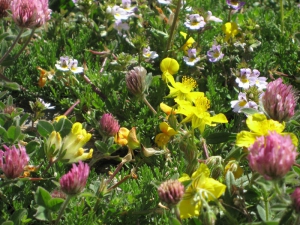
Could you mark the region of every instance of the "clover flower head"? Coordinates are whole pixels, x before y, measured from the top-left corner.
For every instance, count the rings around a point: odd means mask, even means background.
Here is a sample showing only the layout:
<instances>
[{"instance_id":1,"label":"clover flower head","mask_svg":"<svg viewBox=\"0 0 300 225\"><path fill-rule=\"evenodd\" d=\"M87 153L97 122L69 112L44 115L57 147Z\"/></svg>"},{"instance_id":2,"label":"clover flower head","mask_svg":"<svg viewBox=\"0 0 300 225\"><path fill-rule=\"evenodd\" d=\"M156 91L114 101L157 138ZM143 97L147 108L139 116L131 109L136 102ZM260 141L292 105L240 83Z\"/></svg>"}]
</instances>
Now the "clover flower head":
<instances>
[{"instance_id":1,"label":"clover flower head","mask_svg":"<svg viewBox=\"0 0 300 225\"><path fill-rule=\"evenodd\" d=\"M160 200L168 204L172 205L176 205L182 198L184 194L184 187L180 181L176 180L168 180L164 182L158 187L158 193Z\"/></svg>"},{"instance_id":2,"label":"clover flower head","mask_svg":"<svg viewBox=\"0 0 300 225\"><path fill-rule=\"evenodd\" d=\"M0 19L6 17L8 15L7 11L10 7L11 0L0 0Z\"/></svg>"},{"instance_id":3,"label":"clover flower head","mask_svg":"<svg viewBox=\"0 0 300 225\"><path fill-rule=\"evenodd\" d=\"M245 4L246 3L238 0L226 0L227 5L232 9L237 10L241 9Z\"/></svg>"},{"instance_id":4,"label":"clover flower head","mask_svg":"<svg viewBox=\"0 0 300 225\"><path fill-rule=\"evenodd\" d=\"M207 51L208 60L211 62L216 62L220 60L224 57L224 55L221 51L221 47L220 45L216 45L216 42L209 51Z\"/></svg>"},{"instance_id":5,"label":"clover flower head","mask_svg":"<svg viewBox=\"0 0 300 225\"><path fill-rule=\"evenodd\" d=\"M257 138L253 145L248 148L249 152L248 158L250 167L254 170L263 175L265 179L270 180L278 179L284 177L286 173L290 170L295 161L297 155L296 148L292 141L291 137L288 135L283 136L275 132L271 132L266 136L262 136Z\"/></svg>"},{"instance_id":6,"label":"clover flower head","mask_svg":"<svg viewBox=\"0 0 300 225\"><path fill-rule=\"evenodd\" d=\"M296 212L297 213L299 214L300 212L300 187L296 187L298 188L295 188L294 192L291 194L292 206Z\"/></svg>"},{"instance_id":7,"label":"clover flower head","mask_svg":"<svg viewBox=\"0 0 300 225\"><path fill-rule=\"evenodd\" d=\"M12 0L11 3L11 7L12 15L13 19L18 26L24 28L35 28L40 27L46 23L50 18L51 11L48 7L48 0Z\"/></svg>"},{"instance_id":8,"label":"clover flower head","mask_svg":"<svg viewBox=\"0 0 300 225\"><path fill-rule=\"evenodd\" d=\"M198 14L190 14L188 17L187 21L184 24L188 29L193 30L198 30L202 28L206 25L206 22L205 22L203 17Z\"/></svg>"},{"instance_id":9,"label":"clover flower head","mask_svg":"<svg viewBox=\"0 0 300 225\"><path fill-rule=\"evenodd\" d=\"M28 164L29 160L29 156L27 155L25 147L19 144L17 148L14 144L14 146L10 147L3 145L4 151L0 149L0 168L3 172L6 178L10 179L14 179L20 176L24 170L24 167Z\"/></svg>"},{"instance_id":10,"label":"clover flower head","mask_svg":"<svg viewBox=\"0 0 300 225\"><path fill-rule=\"evenodd\" d=\"M122 31L125 30L123 31L128 31L129 29L129 25L125 22L121 21L123 20L117 19L114 24L114 27L117 31L120 36L126 36L125 34L123 35Z\"/></svg>"},{"instance_id":11,"label":"clover flower head","mask_svg":"<svg viewBox=\"0 0 300 225\"><path fill-rule=\"evenodd\" d=\"M85 188L88 176L89 176L90 169L88 165L89 164L84 163L80 160L78 166L74 163L73 162L71 170L60 178L60 186L62 191L68 195L73 196L81 193L84 188Z\"/></svg>"},{"instance_id":12,"label":"clover flower head","mask_svg":"<svg viewBox=\"0 0 300 225\"><path fill-rule=\"evenodd\" d=\"M183 56L183 58L186 64L190 66L194 66L199 60L200 62L200 57L196 57L197 51L195 48L190 48L192 49L188 49L188 54L187 58L186 56Z\"/></svg>"},{"instance_id":13,"label":"clover flower head","mask_svg":"<svg viewBox=\"0 0 300 225\"><path fill-rule=\"evenodd\" d=\"M280 122L285 121L289 119L293 116L295 112L295 108L297 104L298 97L296 91L294 90L293 89L292 85L288 85L284 84L282 79L280 78L276 80L271 82L267 85L267 88L262 97L262 101L265 112L267 113L269 117Z\"/></svg>"},{"instance_id":14,"label":"clover flower head","mask_svg":"<svg viewBox=\"0 0 300 225\"><path fill-rule=\"evenodd\" d=\"M144 94L147 88L146 83L147 72L145 68L141 66L136 66L138 67L134 67L133 70L128 71L125 78L127 89L133 94L138 97L142 97Z\"/></svg>"},{"instance_id":15,"label":"clover flower head","mask_svg":"<svg viewBox=\"0 0 300 225\"><path fill-rule=\"evenodd\" d=\"M100 122L100 129L102 134L106 136L115 136L119 130L120 128L120 126L117 120L109 113L105 113L101 118L99 124Z\"/></svg>"},{"instance_id":16,"label":"clover flower head","mask_svg":"<svg viewBox=\"0 0 300 225\"><path fill-rule=\"evenodd\" d=\"M150 51L150 47L148 46L147 48L143 48L143 56L148 59L154 59L158 57L158 54L154 51Z\"/></svg>"}]
</instances>

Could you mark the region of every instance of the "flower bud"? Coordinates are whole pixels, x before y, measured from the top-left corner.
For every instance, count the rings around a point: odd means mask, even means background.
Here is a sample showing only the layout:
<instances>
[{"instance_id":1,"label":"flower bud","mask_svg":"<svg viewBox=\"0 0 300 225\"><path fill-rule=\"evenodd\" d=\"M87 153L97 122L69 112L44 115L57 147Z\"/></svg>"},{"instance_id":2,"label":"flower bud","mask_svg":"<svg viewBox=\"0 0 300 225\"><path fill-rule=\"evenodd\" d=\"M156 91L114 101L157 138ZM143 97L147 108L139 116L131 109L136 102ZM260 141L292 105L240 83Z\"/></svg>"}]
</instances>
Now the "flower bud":
<instances>
[{"instance_id":1,"label":"flower bud","mask_svg":"<svg viewBox=\"0 0 300 225\"><path fill-rule=\"evenodd\" d=\"M100 120L100 131L102 135L111 137L116 135L120 128L120 126L118 122L110 113L107 113L103 115Z\"/></svg>"},{"instance_id":2,"label":"flower bud","mask_svg":"<svg viewBox=\"0 0 300 225\"><path fill-rule=\"evenodd\" d=\"M289 119L294 115L297 102L296 92L293 89L292 85L287 85L282 83L282 79L280 78L270 83L269 83L265 92L262 97L262 103L265 111L271 119L281 122L285 121Z\"/></svg>"},{"instance_id":3,"label":"flower bud","mask_svg":"<svg viewBox=\"0 0 300 225\"><path fill-rule=\"evenodd\" d=\"M300 213L300 187L297 187L291 195L292 205L296 212L296 213Z\"/></svg>"},{"instance_id":4,"label":"flower bud","mask_svg":"<svg viewBox=\"0 0 300 225\"><path fill-rule=\"evenodd\" d=\"M224 161L221 156L210 156L206 161L206 163L211 172L211 177L215 179L218 179L223 173L224 169L223 165L223 161Z\"/></svg>"},{"instance_id":5,"label":"flower bud","mask_svg":"<svg viewBox=\"0 0 300 225\"><path fill-rule=\"evenodd\" d=\"M77 167L75 163L72 166L71 170L66 174L61 177L60 182L61 190L68 195L76 195L82 192L86 184L90 169L88 165L89 164L84 163L81 161L79 161L79 165Z\"/></svg>"},{"instance_id":6,"label":"flower bud","mask_svg":"<svg viewBox=\"0 0 300 225\"><path fill-rule=\"evenodd\" d=\"M295 145L292 142L290 135L283 136L275 132L270 132L268 136L262 136L257 138L253 145L249 147L249 153L248 158L250 167L254 170L263 175L265 179L270 180L278 179L283 177L288 172L295 161L297 154Z\"/></svg>"},{"instance_id":7,"label":"flower bud","mask_svg":"<svg viewBox=\"0 0 300 225\"><path fill-rule=\"evenodd\" d=\"M52 131L52 132L48 138L47 141L47 145L45 151L45 153L48 159L50 159L56 156L59 152L62 146L62 139L60 133L55 131Z\"/></svg>"},{"instance_id":8,"label":"flower bud","mask_svg":"<svg viewBox=\"0 0 300 225\"><path fill-rule=\"evenodd\" d=\"M164 182L159 186L158 191L159 198L164 202L171 205L175 205L180 201L184 194L184 187L179 180L168 180Z\"/></svg>"},{"instance_id":9,"label":"flower bud","mask_svg":"<svg viewBox=\"0 0 300 225\"><path fill-rule=\"evenodd\" d=\"M140 66L136 67L134 67L134 69L129 71L126 76L126 84L129 91L133 94L138 97L143 96L144 93L146 89L146 76L147 72L145 68Z\"/></svg>"},{"instance_id":10,"label":"flower bud","mask_svg":"<svg viewBox=\"0 0 300 225\"><path fill-rule=\"evenodd\" d=\"M20 176L24 170L24 167L28 164L29 160L29 156L27 155L25 147L19 144L17 149L16 145L10 148L4 145L3 148L4 146L5 151L0 150L0 167L2 170L7 179L12 179L16 178Z\"/></svg>"}]
</instances>

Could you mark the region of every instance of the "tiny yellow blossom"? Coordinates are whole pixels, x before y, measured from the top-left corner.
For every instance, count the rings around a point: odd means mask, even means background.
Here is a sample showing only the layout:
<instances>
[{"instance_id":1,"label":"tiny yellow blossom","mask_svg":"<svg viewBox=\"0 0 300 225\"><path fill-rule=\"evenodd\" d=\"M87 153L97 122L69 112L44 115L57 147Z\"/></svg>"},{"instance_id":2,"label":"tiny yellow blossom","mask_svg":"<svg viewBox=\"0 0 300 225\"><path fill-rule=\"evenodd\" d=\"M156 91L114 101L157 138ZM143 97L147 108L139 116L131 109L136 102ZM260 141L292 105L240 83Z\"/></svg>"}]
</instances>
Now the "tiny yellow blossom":
<instances>
[{"instance_id":1,"label":"tiny yellow blossom","mask_svg":"<svg viewBox=\"0 0 300 225\"><path fill-rule=\"evenodd\" d=\"M190 185L189 185L185 191L183 198L179 203L180 217L183 219L194 217L198 217L200 214L202 202L203 199L208 202L220 197L225 191L226 187L225 185L209 177L210 171L206 164L200 164L199 168L192 174L192 178L185 174L178 180L181 182L187 181L191 181Z\"/></svg>"},{"instance_id":2,"label":"tiny yellow blossom","mask_svg":"<svg viewBox=\"0 0 300 225\"><path fill-rule=\"evenodd\" d=\"M279 134L283 136L288 135L291 137L292 141L295 146L298 146L298 140L296 136L292 133L286 133L282 131L285 129L285 122L281 123L277 121L270 119L268 120L266 116L262 114L257 113L252 115L247 118L246 123L250 131L242 131L239 133L237 135L236 141L236 145L240 147L250 147L255 141L257 137L270 135L269 134L270 131L275 131Z\"/></svg>"},{"instance_id":3,"label":"tiny yellow blossom","mask_svg":"<svg viewBox=\"0 0 300 225\"><path fill-rule=\"evenodd\" d=\"M157 134L155 138L155 143L159 146L157 147L162 147L166 145L169 142L170 138L176 134L177 134L177 131L176 131L172 128L165 122L161 122L159 127L162 132L162 133Z\"/></svg>"},{"instance_id":4,"label":"tiny yellow blossom","mask_svg":"<svg viewBox=\"0 0 300 225\"><path fill-rule=\"evenodd\" d=\"M115 143L116 143L123 146L127 145L128 141L127 139L130 131L126 128L125 127L121 127L119 130L119 132L115 135L114 139Z\"/></svg>"},{"instance_id":5,"label":"tiny yellow blossom","mask_svg":"<svg viewBox=\"0 0 300 225\"><path fill-rule=\"evenodd\" d=\"M229 22L225 23L222 27L222 29L225 34L225 41L227 41L231 38L235 37L238 33L239 32L238 29L238 25L234 22Z\"/></svg>"}]
</instances>

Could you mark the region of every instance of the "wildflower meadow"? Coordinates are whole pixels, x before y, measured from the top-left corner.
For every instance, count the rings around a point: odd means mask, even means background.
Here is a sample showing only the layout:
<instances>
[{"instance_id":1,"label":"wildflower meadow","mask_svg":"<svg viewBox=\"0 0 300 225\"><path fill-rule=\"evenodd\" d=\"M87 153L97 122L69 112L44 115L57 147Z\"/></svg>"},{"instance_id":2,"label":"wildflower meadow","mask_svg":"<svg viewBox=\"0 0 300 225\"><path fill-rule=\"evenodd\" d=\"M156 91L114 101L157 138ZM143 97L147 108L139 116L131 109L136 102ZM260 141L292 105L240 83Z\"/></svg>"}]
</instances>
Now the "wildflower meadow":
<instances>
[{"instance_id":1,"label":"wildflower meadow","mask_svg":"<svg viewBox=\"0 0 300 225\"><path fill-rule=\"evenodd\" d=\"M0 225L59 225L116 225L168 225L300 225L300 167L299 146L300 124L299 100L300 86L300 2L291 0L65 0L0 0Z\"/></svg>"}]
</instances>

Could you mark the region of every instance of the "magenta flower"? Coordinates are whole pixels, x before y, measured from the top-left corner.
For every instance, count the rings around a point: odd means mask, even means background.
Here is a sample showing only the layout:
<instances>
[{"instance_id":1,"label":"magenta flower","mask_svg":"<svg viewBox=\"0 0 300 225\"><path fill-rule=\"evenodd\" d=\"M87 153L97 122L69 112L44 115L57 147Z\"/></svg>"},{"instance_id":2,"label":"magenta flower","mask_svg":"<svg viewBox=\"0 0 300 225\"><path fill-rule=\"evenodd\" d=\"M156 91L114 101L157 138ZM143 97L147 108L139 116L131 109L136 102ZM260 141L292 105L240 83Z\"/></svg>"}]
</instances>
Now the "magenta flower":
<instances>
[{"instance_id":1,"label":"magenta flower","mask_svg":"<svg viewBox=\"0 0 300 225\"><path fill-rule=\"evenodd\" d=\"M28 164L29 160L29 156L27 155L25 147L18 144L18 149L15 145L10 148L5 145L2 147L6 150L4 151L0 150L0 167L7 179L12 179L16 178L20 176L24 170L24 167Z\"/></svg>"},{"instance_id":2,"label":"magenta flower","mask_svg":"<svg viewBox=\"0 0 300 225\"><path fill-rule=\"evenodd\" d=\"M101 133L105 136L109 136L111 137L116 135L120 128L120 126L118 122L110 113L107 113L103 115L100 120L100 129Z\"/></svg>"},{"instance_id":3,"label":"magenta flower","mask_svg":"<svg viewBox=\"0 0 300 225\"><path fill-rule=\"evenodd\" d=\"M265 92L262 97L262 101L263 105L265 111L271 119L276 120L280 122L285 121L289 119L294 115L298 97L297 98L296 93L293 89L292 85L287 85L282 83L282 79L280 78L270 83L269 83Z\"/></svg>"},{"instance_id":4,"label":"magenta flower","mask_svg":"<svg viewBox=\"0 0 300 225\"><path fill-rule=\"evenodd\" d=\"M158 194L161 200L162 201L168 204L175 205L181 200L184 194L184 187L179 180L167 180L160 185L158 189Z\"/></svg>"},{"instance_id":5,"label":"magenta flower","mask_svg":"<svg viewBox=\"0 0 300 225\"><path fill-rule=\"evenodd\" d=\"M268 180L272 180L282 178L288 172L295 161L297 155L296 148L292 142L291 136L287 135L283 136L275 132L270 132L269 135L265 136L258 137L252 146L249 147L249 153L248 158L250 166L252 170L256 171L263 176Z\"/></svg>"},{"instance_id":6,"label":"magenta flower","mask_svg":"<svg viewBox=\"0 0 300 225\"><path fill-rule=\"evenodd\" d=\"M77 167L75 163L72 166L71 170L66 174L61 177L60 182L61 190L68 195L76 195L82 192L86 184L90 169L88 165L89 164L84 163L81 161L79 161L79 165Z\"/></svg>"},{"instance_id":7,"label":"magenta flower","mask_svg":"<svg viewBox=\"0 0 300 225\"><path fill-rule=\"evenodd\" d=\"M296 212L299 213L300 213L300 187L297 187L291 195L292 205Z\"/></svg>"},{"instance_id":8,"label":"magenta flower","mask_svg":"<svg viewBox=\"0 0 300 225\"><path fill-rule=\"evenodd\" d=\"M26 28L36 28L41 26L47 22L50 18L51 11L48 7L48 0L12 0L11 5L11 9L13 18L15 22L19 27Z\"/></svg>"}]
</instances>

